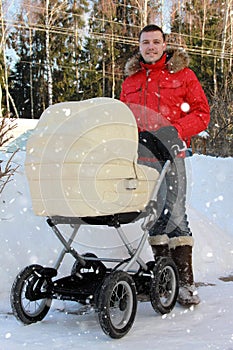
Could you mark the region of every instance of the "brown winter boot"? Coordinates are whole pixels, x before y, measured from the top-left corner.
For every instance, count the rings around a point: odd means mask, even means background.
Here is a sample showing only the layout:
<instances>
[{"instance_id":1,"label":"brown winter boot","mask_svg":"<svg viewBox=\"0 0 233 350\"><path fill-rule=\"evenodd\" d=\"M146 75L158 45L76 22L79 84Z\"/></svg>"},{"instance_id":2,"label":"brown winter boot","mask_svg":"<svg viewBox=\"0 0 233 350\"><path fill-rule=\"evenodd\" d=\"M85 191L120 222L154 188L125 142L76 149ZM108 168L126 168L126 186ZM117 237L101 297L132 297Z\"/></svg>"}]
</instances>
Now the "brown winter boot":
<instances>
[{"instance_id":1,"label":"brown winter boot","mask_svg":"<svg viewBox=\"0 0 233 350\"><path fill-rule=\"evenodd\" d=\"M199 304L200 303L200 299L198 295L197 291L195 287L193 274L192 263L192 254L193 238L190 236L181 236L179 237L175 237L170 239L169 244L172 260L173 259L177 267L179 275L179 285L180 285L178 298L177 301L182 305L188 307Z\"/></svg>"},{"instance_id":2,"label":"brown winter boot","mask_svg":"<svg viewBox=\"0 0 233 350\"><path fill-rule=\"evenodd\" d=\"M149 244L151 245L153 254L155 258L159 256L166 256L164 257L170 256L169 247L169 239L167 235L165 234L160 235L150 236L148 239Z\"/></svg>"}]
</instances>

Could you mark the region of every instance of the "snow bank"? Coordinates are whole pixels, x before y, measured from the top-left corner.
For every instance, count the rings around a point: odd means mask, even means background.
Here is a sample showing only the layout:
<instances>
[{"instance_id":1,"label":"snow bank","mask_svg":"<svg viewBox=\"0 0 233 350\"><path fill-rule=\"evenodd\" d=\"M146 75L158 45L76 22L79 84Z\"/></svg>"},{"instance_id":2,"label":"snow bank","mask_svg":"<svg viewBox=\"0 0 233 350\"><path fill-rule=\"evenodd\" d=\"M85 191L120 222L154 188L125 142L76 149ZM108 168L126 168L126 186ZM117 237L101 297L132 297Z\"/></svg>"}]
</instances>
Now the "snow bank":
<instances>
[{"instance_id":1,"label":"snow bank","mask_svg":"<svg viewBox=\"0 0 233 350\"><path fill-rule=\"evenodd\" d=\"M212 282L221 275L226 275L233 272L233 221L232 210L233 184L232 178L233 158L225 159L196 155L187 159L189 191L188 196L188 212L190 224L195 239L194 256L194 268L196 280L208 282ZM36 263L52 266L61 248L60 244L43 218L35 216L31 208L31 201L27 182L25 177L23 165L25 152L18 152L15 157L15 162L20 163L21 166L10 183L6 187L0 198L0 273L1 277L0 294L0 311L9 309L9 294L12 283L19 270L29 264ZM122 245L116 240L115 231L109 228L84 226L81 232L79 248L81 252L95 250L100 257L102 253L113 254L122 254ZM140 236L140 228L138 223L127 226L127 231L132 240L137 240ZM65 272L69 271L73 261L69 257L63 268ZM143 254L151 261L151 251L149 246L147 245ZM8 157L7 152L3 157Z\"/></svg>"}]
</instances>

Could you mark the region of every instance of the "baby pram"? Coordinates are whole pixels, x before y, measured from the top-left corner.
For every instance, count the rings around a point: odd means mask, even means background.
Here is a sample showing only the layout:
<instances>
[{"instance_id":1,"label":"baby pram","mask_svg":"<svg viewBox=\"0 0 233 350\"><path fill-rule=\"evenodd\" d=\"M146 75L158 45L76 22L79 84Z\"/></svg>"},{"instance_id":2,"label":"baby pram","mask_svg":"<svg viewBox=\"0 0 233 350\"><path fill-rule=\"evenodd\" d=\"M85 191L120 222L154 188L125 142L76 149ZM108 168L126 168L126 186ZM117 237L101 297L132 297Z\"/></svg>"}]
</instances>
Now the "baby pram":
<instances>
[{"instance_id":1,"label":"baby pram","mask_svg":"<svg viewBox=\"0 0 233 350\"><path fill-rule=\"evenodd\" d=\"M104 332L113 338L119 338L125 335L132 326L135 318L138 300L150 300L155 311L161 314L168 313L172 310L176 302L178 291L178 276L175 264L169 257L159 257L153 261L146 262L141 258L141 253L147 239L149 231L157 217L157 194L171 162L166 162L160 174L154 169L137 163L138 131L134 116L130 109L120 101L109 98L96 98L85 101L61 103L51 106L43 113L33 134L28 141L25 165L25 169L29 184L34 212L38 215L47 217L47 222L64 247L58 257L54 267L45 267L35 264L27 266L17 276L12 287L11 296L11 304L15 316L26 325L42 320L48 312L53 299L76 301L86 308L94 308L98 314L99 322ZM73 241L78 239L78 230L83 225L107 225L115 228L128 254L127 258L109 257L97 257L92 251L81 255L73 246ZM136 248L132 246L123 229L123 225L141 220L142 235ZM59 268L67 252L73 256L74 262L69 275L56 278ZM63 225L70 225L73 230L68 240L62 230Z\"/></svg>"}]
</instances>

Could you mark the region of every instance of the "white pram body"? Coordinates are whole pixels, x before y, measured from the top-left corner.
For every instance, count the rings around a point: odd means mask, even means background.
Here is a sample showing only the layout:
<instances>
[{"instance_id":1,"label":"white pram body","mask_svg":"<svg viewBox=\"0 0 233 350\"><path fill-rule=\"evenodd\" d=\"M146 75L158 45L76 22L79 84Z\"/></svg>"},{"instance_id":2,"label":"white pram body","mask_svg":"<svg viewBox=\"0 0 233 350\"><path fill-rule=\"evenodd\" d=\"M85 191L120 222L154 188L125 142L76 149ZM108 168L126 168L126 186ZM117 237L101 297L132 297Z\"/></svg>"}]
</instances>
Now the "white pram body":
<instances>
[{"instance_id":1,"label":"white pram body","mask_svg":"<svg viewBox=\"0 0 233 350\"><path fill-rule=\"evenodd\" d=\"M174 262L168 257L158 257L154 261L144 262L140 255L148 236L149 231L157 217L157 194L170 165L168 160L159 175L155 169L138 164L138 130L134 116L129 108L121 102L110 98L96 98L85 101L60 103L49 107L42 115L36 128L28 141L25 168L31 194L33 210L36 215L47 217L47 222L64 247L53 267L44 267L37 264L29 265L18 274L12 287L11 302L13 313L23 324L30 324L42 320L48 312L53 299L70 300L80 303L85 310L97 310L100 324L104 332L113 338L121 338L132 328L137 308L137 301L149 299L156 312L164 314L170 312L175 305L178 293L178 274ZM128 254L128 258L110 257L98 257L91 252L80 255L73 245L78 236L79 227L84 224L105 225L114 227ZM137 247L132 246L121 225L142 218L142 235ZM59 267L68 252L74 259L74 263L68 276L56 278ZM73 230L68 239L62 231L64 224L69 225ZM108 263L115 264L110 269ZM137 265L138 269L133 268Z\"/></svg>"},{"instance_id":2,"label":"white pram body","mask_svg":"<svg viewBox=\"0 0 233 350\"><path fill-rule=\"evenodd\" d=\"M158 172L152 168L138 164L138 130L134 116L130 109L122 102L109 98L97 98L79 102L69 102L57 104L48 108L42 115L32 137L28 141L25 166L30 188L33 208L36 215L49 216L78 217L109 215L113 214L140 211L144 210L150 198L156 182L159 176Z\"/></svg>"}]
</instances>

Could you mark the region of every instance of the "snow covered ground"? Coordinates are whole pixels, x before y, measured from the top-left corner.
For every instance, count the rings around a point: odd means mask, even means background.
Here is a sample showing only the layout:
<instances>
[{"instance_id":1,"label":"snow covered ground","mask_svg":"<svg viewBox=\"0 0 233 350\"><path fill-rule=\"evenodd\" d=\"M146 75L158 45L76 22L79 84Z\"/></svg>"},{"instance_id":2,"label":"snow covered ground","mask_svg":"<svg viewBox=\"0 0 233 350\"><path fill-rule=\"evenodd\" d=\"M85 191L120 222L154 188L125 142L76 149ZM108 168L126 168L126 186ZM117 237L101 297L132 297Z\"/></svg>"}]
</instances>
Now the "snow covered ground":
<instances>
[{"instance_id":1,"label":"snow covered ground","mask_svg":"<svg viewBox=\"0 0 233 350\"><path fill-rule=\"evenodd\" d=\"M187 309L182 308L177 304L169 315L162 316L155 313L149 302L139 303L135 322L130 332L123 339L115 340L107 337L102 331L98 323L97 316L94 312L82 316L74 313L78 308L76 304L69 302L55 301L47 316L42 322L27 326L18 323L11 312L9 300L10 289L16 274L24 267L32 263L37 263L52 266L61 247L57 240L43 218L37 217L32 213L29 191L22 165L11 182L6 187L0 198L0 274L1 278L0 291L0 350L45 349L104 349L141 349L186 350L192 347L196 350L218 349L223 350L233 350L233 281L224 282L218 278L233 275L233 207L232 203L233 193L233 158L225 159L196 155L187 159L187 164L189 181L188 210L190 223L195 240L194 255L194 268L196 281L210 284L198 288L202 302L198 307ZM115 232L105 227L85 227L81 233L81 239L78 244L81 251L95 251L99 256L103 252L111 255L121 253L122 247L115 239ZM128 234L134 240L140 236L140 228L138 223L127 227ZM62 268L63 272L69 271L73 260L67 257ZM15 157L15 161L22 164L24 159L24 152L18 152ZM143 254L150 260L151 255L150 249L147 245ZM93 239L98 236L98 240L93 244ZM10 155L4 153L3 158Z\"/></svg>"}]
</instances>

